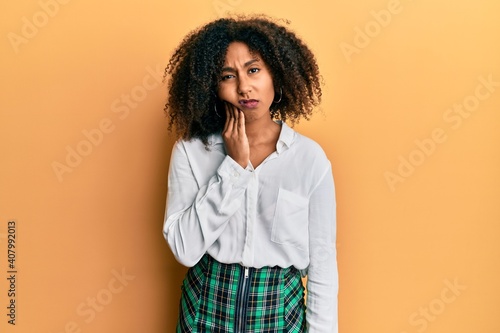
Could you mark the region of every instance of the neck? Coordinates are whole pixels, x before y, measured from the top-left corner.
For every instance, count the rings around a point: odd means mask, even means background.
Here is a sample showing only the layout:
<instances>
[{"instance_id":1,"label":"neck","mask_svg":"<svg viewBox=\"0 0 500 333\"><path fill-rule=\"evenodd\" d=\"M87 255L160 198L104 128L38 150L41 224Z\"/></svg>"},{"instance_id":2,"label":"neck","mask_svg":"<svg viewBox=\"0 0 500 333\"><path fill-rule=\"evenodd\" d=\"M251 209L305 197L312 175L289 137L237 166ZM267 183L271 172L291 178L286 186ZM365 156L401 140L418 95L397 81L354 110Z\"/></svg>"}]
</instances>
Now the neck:
<instances>
[{"instance_id":1,"label":"neck","mask_svg":"<svg viewBox=\"0 0 500 333\"><path fill-rule=\"evenodd\" d=\"M245 131L250 145L257 145L266 142L270 140L275 140L277 136L279 136L280 129L280 125L273 121L270 117L268 119L267 117L258 121L249 122L245 124Z\"/></svg>"}]
</instances>

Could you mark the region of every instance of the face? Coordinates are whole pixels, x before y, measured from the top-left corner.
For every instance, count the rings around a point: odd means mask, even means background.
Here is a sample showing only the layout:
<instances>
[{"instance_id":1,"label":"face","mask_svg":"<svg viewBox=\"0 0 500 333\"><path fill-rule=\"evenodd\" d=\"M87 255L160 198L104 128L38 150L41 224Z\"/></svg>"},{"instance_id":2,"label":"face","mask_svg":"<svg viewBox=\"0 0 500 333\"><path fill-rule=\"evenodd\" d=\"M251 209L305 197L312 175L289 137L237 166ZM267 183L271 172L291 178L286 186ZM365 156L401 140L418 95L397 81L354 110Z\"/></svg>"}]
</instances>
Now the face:
<instances>
[{"instance_id":1,"label":"face","mask_svg":"<svg viewBox=\"0 0 500 333\"><path fill-rule=\"evenodd\" d=\"M275 95L272 77L270 71L258 54L252 54L247 45L241 42L233 42L228 47L218 89L218 97L222 100L232 104L244 112L246 122L247 122L270 116L270 107L273 101Z\"/></svg>"}]
</instances>

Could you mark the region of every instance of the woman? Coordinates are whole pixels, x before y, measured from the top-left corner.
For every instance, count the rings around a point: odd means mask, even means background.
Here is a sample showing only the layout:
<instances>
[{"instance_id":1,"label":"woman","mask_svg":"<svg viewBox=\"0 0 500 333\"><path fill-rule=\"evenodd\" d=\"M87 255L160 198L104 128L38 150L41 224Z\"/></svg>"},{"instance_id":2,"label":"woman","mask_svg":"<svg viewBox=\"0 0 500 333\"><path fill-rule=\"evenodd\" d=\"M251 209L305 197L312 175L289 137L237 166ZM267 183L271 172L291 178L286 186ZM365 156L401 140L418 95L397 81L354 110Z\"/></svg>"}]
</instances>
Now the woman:
<instances>
[{"instance_id":1,"label":"woman","mask_svg":"<svg viewBox=\"0 0 500 333\"><path fill-rule=\"evenodd\" d=\"M337 332L337 277L335 239L336 230L334 186L330 163L319 145L289 128L285 121L293 123L302 118L308 119L321 97L318 67L313 54L296 35L284 27L265 17L219 19L191 32L175 51L165 71L169 81L169 97L165 108L170 120L170 129L174 128L179 139L173 149L169 173L167 207L163 233L177 260L190 268L183 283L177 332ZM307 307L305 303L301 276L307 276Z\"/></svg>"}]
</instances>

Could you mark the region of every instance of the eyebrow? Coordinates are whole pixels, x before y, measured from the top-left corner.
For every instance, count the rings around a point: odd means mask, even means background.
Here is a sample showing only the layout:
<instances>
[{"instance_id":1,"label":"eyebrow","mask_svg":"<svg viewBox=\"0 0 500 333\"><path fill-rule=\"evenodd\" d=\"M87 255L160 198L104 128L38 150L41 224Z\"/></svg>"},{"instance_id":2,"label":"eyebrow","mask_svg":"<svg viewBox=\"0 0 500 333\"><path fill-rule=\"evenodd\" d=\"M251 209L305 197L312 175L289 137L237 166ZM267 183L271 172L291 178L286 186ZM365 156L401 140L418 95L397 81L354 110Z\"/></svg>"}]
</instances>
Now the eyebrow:
<instances>
[{"instance_id":1,"label":"eyebrow","mask_svg":"<svg viewBox=\"0 0 500 333\"><path fill-rule=\"evenodd\" d=\"M248 66L252 65L252 64L260 61L260 59L256 58L253 59L248 61L244 64L244 67L248 67ZM222 72L236 72L236 70L234 68L230 67L223 67L222 70Z\"/></svg>"}]
</instances>

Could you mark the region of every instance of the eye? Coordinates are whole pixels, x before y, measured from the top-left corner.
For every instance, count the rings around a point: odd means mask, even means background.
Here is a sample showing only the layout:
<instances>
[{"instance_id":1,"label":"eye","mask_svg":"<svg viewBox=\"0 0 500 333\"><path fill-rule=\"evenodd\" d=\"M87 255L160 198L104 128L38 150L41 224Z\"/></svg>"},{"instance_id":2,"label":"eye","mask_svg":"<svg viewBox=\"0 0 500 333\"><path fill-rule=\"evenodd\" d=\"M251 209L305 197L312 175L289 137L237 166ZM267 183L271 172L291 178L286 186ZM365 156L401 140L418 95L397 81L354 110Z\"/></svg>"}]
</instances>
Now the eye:
<instances>
[{"instance_id":1,"label":"eye","mask_svg":"<svg viewBox=\"0 0 500 333\"><path fill-rule=\"evenodd\" d=\"M235 76L231 74L227 74L229 75L224 75L221 77L221 81L225 81L229 79L234 78Z\"/></svg>"},{"instance_id":2,"label":"eye","mask_svg":"<svg viewBox=\"0 0 500 333\"><path fill-rule=\"evenodd\" d=\"M261 70L258 68L251 68L249 71L249 73L253 73L251 74L259 72Z\"/></svg>"}]
</instances>

